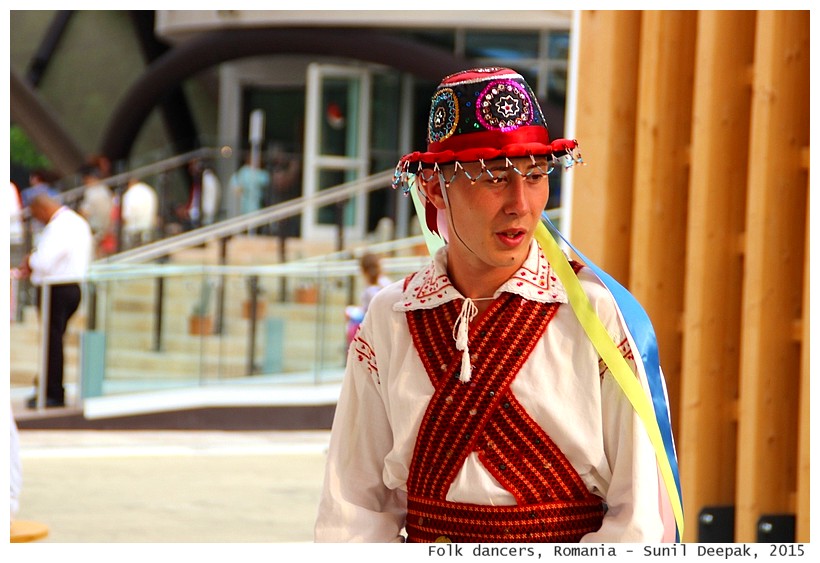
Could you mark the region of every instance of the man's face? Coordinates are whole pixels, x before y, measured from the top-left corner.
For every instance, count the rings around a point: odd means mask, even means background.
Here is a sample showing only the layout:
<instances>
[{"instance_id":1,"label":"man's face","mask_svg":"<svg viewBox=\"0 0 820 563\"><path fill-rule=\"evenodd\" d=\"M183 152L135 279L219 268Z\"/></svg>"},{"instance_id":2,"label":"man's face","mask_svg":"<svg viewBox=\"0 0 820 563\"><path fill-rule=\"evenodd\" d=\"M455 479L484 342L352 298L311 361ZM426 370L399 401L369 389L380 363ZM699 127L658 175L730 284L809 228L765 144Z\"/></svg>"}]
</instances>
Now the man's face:
<instances>
[{"instance_id":1,"label":"man's face","mask_svg":"<svg viewBox=\"0 0 820 563\"><path fill-rule=\"evenodd\" d=\"M506 279L521 265L526 258L537 225L548 200L549 188L547 173L549 166L547 157L537 157L534 162L530 157L502 159L485 162L485 170L479 162L463 163L464 170L453 173L453 166L446 166L442 175L448 181L453 178L446 190L449 228L449 261L451 268L463 268L471 275L481 275L492 272ZM438 182L432 182L430 193L434 204L441 209L445 207L444 196L438 188Z\"/></svg>"}]
</instances>

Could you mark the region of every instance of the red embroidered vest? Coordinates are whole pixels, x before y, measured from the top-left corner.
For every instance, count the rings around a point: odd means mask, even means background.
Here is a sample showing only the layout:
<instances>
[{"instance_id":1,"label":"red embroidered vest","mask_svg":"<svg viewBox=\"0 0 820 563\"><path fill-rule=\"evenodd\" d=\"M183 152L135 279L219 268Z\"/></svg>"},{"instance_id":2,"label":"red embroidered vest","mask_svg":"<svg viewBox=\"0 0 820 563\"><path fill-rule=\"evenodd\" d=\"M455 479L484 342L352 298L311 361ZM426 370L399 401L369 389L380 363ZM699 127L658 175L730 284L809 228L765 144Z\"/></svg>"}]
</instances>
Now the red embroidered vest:
<instances>
[{"instance_id":1,"label":"red embroidered vest","mask_svg":"<svg viewBox=\"0 0 820 563\"><path fill-rule=\"evenodd\" d=\"M421 424L408 477L408 509L406 528L409 542L451 541L456 542L577 542L585 534L600 528L603 512L601 499L589 492L578 474L554 442L531 418L509 390L510 385L554 316L560 304L529 301L517 295L504 293L470 331L469 340L473 369L471 382L463 384L458 378L461 353L456 351L452 329L463 302L452 301L433 309L408 311L407 318L412 338L435 389ZM510 506L488 506L445 501L450 486L470 452L475 452L488 471L515 497L517 504Z\"/></svg>"}]
</instances>

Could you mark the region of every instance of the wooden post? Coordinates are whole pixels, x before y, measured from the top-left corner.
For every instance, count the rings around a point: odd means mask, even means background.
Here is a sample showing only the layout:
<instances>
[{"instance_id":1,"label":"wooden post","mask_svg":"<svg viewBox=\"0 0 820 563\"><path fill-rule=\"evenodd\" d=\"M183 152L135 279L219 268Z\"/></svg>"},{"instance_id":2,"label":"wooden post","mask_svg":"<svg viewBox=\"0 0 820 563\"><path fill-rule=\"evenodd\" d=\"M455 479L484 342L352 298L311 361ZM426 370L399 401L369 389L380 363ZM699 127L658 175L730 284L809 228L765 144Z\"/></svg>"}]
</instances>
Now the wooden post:
<instances>
[{"instance_id":1,"label":"wooden post","mask_svg":"<svg viewBox=\"0 0 820 563\"><path fill-rule=\"evenodd\" d=\"M635 172L629 284L634 295L642 303L653 323L657 337L661 362L667 381L673 429L677 429L679 412L677 405L680 395L681 319L683 308L683 293L689 163L688 159L692 106L696 25L696 11L643 12L641 35L640 74L636 137Z\"/></svg>"},{"instance_id":2,"label":"wooden post","mask_svg":"<svg viewBox=\"0 0 820 563\"><path fill-rule=\"evenodd\" d=\"M571 172L573 176L571 232L567 232L575 246L625 286L628 282L629 253L632 193L635 116L637 99L640 11L582 11L580 27L579 67L576 135L583 155L589 166L577 167Z\"/></svg>"},{"instance_id":3,"label":"wooden post","mask_svg":"<svg viewBox=\"0 0 820 563\"><path fill-rule=\"evenodd\" d=\"M755 542L757 521L761 515L777 512L795 513L793 500L796 489L800 355L799 345L793 338L795 321L801 317L804 258L807 172L801 165L802 150L809 145L809 11L760 11L757 22L751 129L745 270L743 304L737 485L736 542Z\"/></svg>"},{"instance_id":4,"label":"wooden post","mask_svg":"<svg viewBox=\"0 0 820 563\"><path fill-rule=\"evenodd\" d=\"M810 542L810 378L810 254L809 250L810 220L809 191L807 185L805 232L805 247L803 285L803 313L801 321L800 389L798 461L796 511L796 542Z\"/></svg>"},{"instance_id":5,"label":"wooden post","mask_svg":"<svg viewBox=\"0 0 820 563\"><path fill-rule=\"evenodd\" d=\"M677 437L685 515L685 541L697 541L698 515L705 506L735 504L736 409L739 363L741 297L743 263L739 242L744 231L751 92L749 73L754 53L755 11L699 11L698 16L691 155L692 169L689 180L682 357L680 430Z\"/></svg>"}]
</instances>

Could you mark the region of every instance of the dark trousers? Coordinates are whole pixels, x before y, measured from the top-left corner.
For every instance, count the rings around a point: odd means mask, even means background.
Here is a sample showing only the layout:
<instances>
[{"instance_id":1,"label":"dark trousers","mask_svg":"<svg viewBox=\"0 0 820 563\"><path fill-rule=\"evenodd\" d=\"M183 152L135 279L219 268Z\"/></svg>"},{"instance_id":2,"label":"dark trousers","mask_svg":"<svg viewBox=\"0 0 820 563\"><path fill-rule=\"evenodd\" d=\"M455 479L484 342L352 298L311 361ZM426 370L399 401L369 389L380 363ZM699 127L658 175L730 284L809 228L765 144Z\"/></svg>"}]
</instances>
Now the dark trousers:
<instances>
[{"instance_id":1,"label":"dark trousers","mask_svg":"<svg viewBox=\"0 0 820 563\"><path fill-rule=\"evenodd\" d=\"M49 324L48 331L48 357L46 394L47 398L60 402L64 401L64 388L63 384L64 366L64 336L70 319L78 309L81 299L81 289L78 283L51 285ZM38 287L38 307L41 307L42 290Z\"/></svg>"}]
</instances>

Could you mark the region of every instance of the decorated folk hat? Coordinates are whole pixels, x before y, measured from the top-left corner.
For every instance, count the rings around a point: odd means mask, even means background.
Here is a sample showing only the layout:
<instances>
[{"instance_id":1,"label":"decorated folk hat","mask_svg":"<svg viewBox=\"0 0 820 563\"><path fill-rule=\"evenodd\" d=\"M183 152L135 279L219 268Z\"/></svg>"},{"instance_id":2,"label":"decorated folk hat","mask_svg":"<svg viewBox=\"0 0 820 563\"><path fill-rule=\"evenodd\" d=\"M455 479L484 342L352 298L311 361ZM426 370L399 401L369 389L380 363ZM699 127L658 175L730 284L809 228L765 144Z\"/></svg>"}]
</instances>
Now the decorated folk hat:
<instances>
[{"instance_id":1,"label":"decorated folk hat","mask_svg":"<svg viewBox=\"0 0 820 563\"><path fill-rule=\"evenodd\" d=\"M445 77L438 86L432 98L428 124L427 151L410 153L401 158L396 168L394 186L408 189L407 174L417 174L423 168L436 168L445 163L484 161L503 157L548 156L555 160L561 159L565 168L580 160L576 141L562 139L550 141L547 126L540 106L530 87L520 74L508 68L489 67L466 70Z\"/></svg>"}]
</instances>

